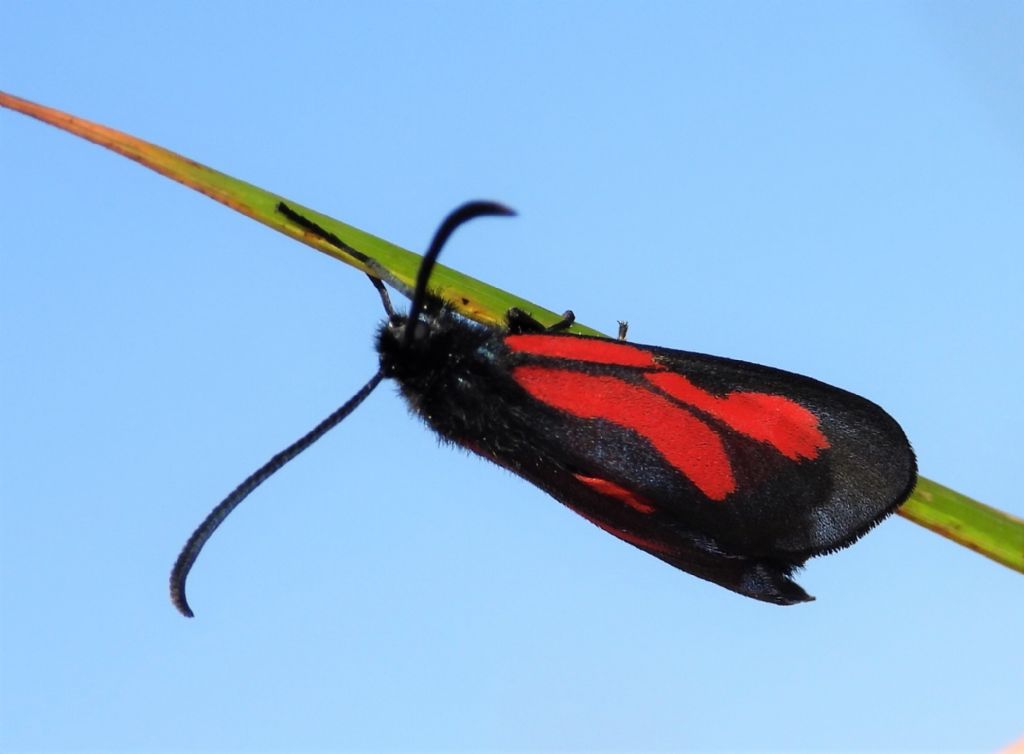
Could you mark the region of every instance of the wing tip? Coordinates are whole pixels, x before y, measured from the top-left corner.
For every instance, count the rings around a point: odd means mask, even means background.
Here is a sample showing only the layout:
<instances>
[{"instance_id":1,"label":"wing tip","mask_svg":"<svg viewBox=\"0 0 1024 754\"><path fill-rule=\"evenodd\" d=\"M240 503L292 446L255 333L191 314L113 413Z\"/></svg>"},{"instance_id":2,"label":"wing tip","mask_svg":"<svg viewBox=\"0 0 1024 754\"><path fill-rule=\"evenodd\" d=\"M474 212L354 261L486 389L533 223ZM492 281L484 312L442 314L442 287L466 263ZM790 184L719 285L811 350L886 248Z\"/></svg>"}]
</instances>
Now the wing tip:
<instances>
[{"instance_id":1,"label":"wing tip","mask_svg":"<svg viewBox=\"0 0 1024 754\"><path fill-rule=\"evenodd\" d=\"M751 564L744 571L735 590L742 594L769 603L786 606L815 601L814 597L810 595L798 584L790 578L793 567L785 567L760 561Z\"/></svg>"}]
</instances>

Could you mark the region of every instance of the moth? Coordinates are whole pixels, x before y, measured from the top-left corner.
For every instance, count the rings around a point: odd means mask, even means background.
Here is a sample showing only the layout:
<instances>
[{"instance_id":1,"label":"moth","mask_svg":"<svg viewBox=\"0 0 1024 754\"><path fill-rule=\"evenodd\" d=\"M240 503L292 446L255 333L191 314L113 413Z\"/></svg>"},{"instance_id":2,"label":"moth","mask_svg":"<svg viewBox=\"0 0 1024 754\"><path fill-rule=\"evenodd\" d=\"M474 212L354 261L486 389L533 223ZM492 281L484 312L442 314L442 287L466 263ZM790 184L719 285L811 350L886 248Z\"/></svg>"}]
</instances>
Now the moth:
<instances>
[{"instance_id":1,"label":"moth","mask_svg":"<svg viewBox=\"0 0 1024 754\"><path fill-rule=\"evenodd\" d=\"M188 573L206 542L231 511L261 483L347 417L385 379L395 380L411 410L444 440L467 449L517 474L605 531L679 569L743 595L769 603L789 605L813 599L791 577L809 558L846 548L907 500L917 480L915 455L900 425L877 405L860 396L801 375L744 361L567 332L574 320L571 312L547 328L522 310L509 310L505 328L483 326L463 318L428 289L432 270L445 243L458 226L477 217L515 214L499 203L478 201L461 205L442 222L421 262L407 315L395 312L381 278L370 275L388 315L376 334L379 368L366 384L339 409L248 477L210 513L189 539L171 571L171 599L181 613L193 616L184 591ZM277 210L306 232L361 259L374 271L372 260L282 202Z\"/></svg>"}]
</instances>

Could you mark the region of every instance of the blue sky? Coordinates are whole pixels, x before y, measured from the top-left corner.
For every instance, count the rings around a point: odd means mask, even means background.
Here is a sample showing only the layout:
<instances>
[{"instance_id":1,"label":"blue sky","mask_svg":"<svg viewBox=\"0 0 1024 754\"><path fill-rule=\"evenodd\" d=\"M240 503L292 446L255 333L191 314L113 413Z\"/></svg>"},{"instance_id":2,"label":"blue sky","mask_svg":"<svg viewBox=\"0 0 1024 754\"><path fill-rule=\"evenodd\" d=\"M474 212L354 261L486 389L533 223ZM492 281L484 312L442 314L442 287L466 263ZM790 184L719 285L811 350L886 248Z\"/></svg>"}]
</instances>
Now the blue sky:
<instances>
[{"instance_id":1,"label":"blue sky","mask_svg":"<svg viewBox=\"0 0 1024 754\"><path fill-rule=\"evenodd\" d=\"M361 275L117 156L8 111L0 112L0 198L4 221L0 276L0 747L4 751L783 751L993 751L1022 735L1022 578L897 517L842 554L812 561L798 580L819 600L787 610L756 603L685 575L605 535L507 472L437 443L387 388L245 503L202 555L190 585L196 620L181 619L166 599L167 570L191 529L236 482L346 399L376 368L370 335L382 312ZM1018 515L1024 291L1024 13L1018 3L748 3L70 4L8 3L0 59L0 88L130 132L419 251L444 213L466 198L497 198L520 210L516 220L479 221L452 240L446 262L608 332L628 318L633 340L736 357L803 372L871 397L902 421L927 476Z\"/></svg>"}]
</instances>

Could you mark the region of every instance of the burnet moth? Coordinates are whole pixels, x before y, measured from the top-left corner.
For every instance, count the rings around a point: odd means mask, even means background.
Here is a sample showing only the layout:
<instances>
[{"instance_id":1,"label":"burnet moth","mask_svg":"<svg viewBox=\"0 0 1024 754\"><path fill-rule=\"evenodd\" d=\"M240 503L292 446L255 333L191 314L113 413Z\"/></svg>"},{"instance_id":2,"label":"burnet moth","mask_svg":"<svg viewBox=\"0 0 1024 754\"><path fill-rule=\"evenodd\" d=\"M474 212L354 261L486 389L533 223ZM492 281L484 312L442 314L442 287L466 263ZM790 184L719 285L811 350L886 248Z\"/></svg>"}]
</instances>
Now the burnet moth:
<instances>
[{"instance_id":1,"label":"burnet moth","mask_svg":"<svg viewBox=\"0 0 1024 754\"><path fill-rule=\"evenodd\" d=\"M410 409L445 440L474 452L526 479L608 533L684 571L754 599L785 606L813 599L790 577L809 557L830 553L850 545L907 499L916 481L916 459L902 428L874 402L807 377L742 361L565 332L572 323L572 312L547 329L521 310L509 311L506 329L480 326L458 315L427 288L440 249L459 225L478 216L515 214L499 203L471 202L456 209L440 225L422 261L407 316L395 313L380 277L391 280L369 258L282 203L277 210L314 237L359 258L370 270L388 316L377 332L379 368L364 387L325 420L246 479L213 510L188 540L171 573L171 600L182 614L192 616L185 594L186 577L205 543L233 509L265 480L349 415L387 377L395 380Z\"/></svg>"}]
</instances>

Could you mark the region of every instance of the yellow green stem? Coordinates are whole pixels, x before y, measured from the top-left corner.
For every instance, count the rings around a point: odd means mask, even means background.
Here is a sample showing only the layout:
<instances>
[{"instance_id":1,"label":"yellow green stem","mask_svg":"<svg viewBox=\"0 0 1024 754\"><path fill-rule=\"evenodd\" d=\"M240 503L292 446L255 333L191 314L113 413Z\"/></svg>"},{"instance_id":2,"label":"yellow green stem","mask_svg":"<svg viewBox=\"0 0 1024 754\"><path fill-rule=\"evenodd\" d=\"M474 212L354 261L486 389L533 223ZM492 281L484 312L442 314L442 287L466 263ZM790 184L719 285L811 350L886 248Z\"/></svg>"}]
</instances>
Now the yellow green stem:
<instances>
[{"instance_id":1,"label":"yellow green stem","mask_svg":"<svg viewBox=\"0 0 1024 754\"><path fill-rule=\"evenodd\" d=\"M110 149L210 197L266 225L366 272L366 266L357 258L299 229L275 210L281 200L340 238L344 243L368 256L396 282L408 288L415 282L420 256L291 200L232 177L141 139L69 114L0 92L0 106L15 110ZM1024 520L974 500L930 480L922 477L907 502L898 510L902 516L1010 568L1024 573ZM523 308L544 324L551 324L561 319L559 314L439 264L432 277L432 288L466 316L485 324L499 324L510 307ZM597 331L578 324L571 329L576 332L599 335Z\"/></svg>"}]
</instances>

